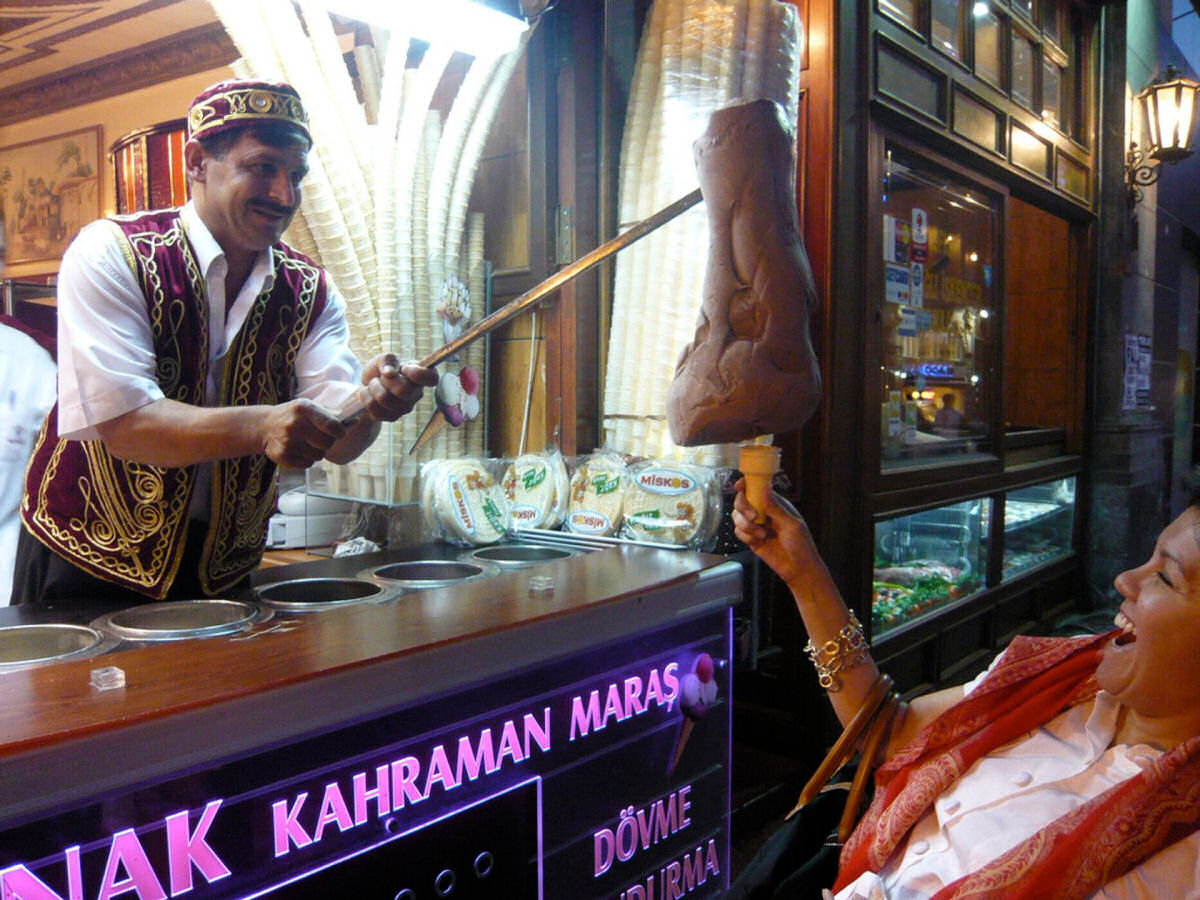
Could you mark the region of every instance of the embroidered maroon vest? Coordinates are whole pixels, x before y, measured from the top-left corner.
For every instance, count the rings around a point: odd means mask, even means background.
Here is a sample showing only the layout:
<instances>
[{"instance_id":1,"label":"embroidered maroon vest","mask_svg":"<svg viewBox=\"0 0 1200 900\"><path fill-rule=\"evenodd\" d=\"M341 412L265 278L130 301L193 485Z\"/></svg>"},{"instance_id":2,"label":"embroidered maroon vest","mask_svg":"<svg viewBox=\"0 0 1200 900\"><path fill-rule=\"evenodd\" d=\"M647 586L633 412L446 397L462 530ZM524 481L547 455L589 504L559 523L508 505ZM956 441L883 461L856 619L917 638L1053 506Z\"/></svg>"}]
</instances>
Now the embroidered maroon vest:
<instances>
[{"instance_id":1,"label":"embroidered maroon vest","mask_svg":"<svg viewBox=\"0 0 1200 900\"><path fill-rule=\"evenodd\" d=\"M163 468L115 459L100 441L72 441L58 438L56 406L47 417L28 466L21 515L26 527L46 545L87 572L161 600L169 591L183 554L197 467ZM208 319L204 280L176 209L112 219L123 238L122 248L146 299L160 386L166 397L183 403L202 404L208 367ZM222 406L275 405L293 397L295 354L327 299L324 271L280 242L272 248L275 276L272 289L258 296L225 356L217 403ZM229 587L259 563L275 502L276 466L264 455L214 462L209 524L200 565L199 581L209 596Z\"/></svg>"}]
</instances>

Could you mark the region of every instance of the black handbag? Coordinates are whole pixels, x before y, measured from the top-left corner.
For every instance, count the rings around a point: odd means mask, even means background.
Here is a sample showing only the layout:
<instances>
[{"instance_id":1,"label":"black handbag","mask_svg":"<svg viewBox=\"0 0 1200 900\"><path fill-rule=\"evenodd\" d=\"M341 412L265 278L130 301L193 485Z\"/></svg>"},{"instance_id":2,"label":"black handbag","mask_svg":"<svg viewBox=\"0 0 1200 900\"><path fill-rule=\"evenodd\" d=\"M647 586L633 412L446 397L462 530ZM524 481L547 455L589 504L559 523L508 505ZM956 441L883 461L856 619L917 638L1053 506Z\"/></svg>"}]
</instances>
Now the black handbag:
<instances>
[{"instance_id":1,"label":"black handbag","mask_svg":"<svg viewBox=\"0 0 1200 900\"><path fill-rule=\"evenodd\" d=\"M883 674L800 794L798 802L781 827L771 835L731 885L725 900L821 900L823 889L828 889L836 879L840 852L863 809L871 773L878 763L900 705L900 696L891 690L892 678ZM862 738L862 751L856 763L849 762Z\"/></svg>"},{"instance_id":2,"label":"black handbag","mask_svg":"<svg viewBox=\"0 0 1200 900\"><path fill-rule=\"evenodd\" d=\"M739 875L725 896L727 900L805 900L809 898L821 899L821 889L832 886L837 874L840 845L837 841L837 828L845 807L849 786L848 781L830 787L800 809L770 836ZM838 774L852 774L853 767Z\"/></svg>"}]
</instances>

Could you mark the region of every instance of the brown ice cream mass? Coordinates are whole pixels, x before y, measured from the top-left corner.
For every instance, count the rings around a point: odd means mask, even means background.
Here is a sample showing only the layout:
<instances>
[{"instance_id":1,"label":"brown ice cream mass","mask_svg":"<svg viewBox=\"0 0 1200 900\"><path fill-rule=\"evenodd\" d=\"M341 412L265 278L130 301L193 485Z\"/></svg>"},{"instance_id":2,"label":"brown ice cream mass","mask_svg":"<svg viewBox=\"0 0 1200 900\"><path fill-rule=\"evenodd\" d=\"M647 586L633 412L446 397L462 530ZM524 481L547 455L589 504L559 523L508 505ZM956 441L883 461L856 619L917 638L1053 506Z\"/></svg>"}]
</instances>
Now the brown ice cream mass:
<instances>
[{"instance_id":1,"label":"brown ice cream mass","mask_svg":"<svg viewBox=\"0 0 1200 900\"><path fill-rule=\"evenodd\" d=\"M794 192L795 164L792 136L780 106L770 100L757 100L716 111L693 149L708 216L710 241L701 308L694 340L682 351L667 397L667 417L673 441L683 446L744 441L759 435L796 430L811 416L820 397L820 374L809 336L809 316L818 298L800 232Z\"/></svg>"}]
</instances>

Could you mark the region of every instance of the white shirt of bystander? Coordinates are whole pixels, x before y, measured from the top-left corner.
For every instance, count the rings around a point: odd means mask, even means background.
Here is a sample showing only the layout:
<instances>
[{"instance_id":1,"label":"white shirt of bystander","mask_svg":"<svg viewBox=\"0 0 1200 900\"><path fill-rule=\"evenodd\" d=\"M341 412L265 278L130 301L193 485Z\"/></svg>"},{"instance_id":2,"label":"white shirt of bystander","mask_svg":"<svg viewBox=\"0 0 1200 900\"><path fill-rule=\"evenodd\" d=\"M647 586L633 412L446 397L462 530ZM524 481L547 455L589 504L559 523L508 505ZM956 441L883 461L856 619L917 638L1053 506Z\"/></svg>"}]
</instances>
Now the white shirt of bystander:
<instances>
[{"instance_id":1,"label":"white shirt of bystander","mask_svg":"<svg viewBox=\"0 0 1200 900\"><path fill-rule=\"evenodd\" d=\"M55 400L55 364L50 354L30 336L0 323L0 606L7 605L10 599L17 541L21 528L19 513L25 471L41 422Z\"/></svg>"}]
</instances>

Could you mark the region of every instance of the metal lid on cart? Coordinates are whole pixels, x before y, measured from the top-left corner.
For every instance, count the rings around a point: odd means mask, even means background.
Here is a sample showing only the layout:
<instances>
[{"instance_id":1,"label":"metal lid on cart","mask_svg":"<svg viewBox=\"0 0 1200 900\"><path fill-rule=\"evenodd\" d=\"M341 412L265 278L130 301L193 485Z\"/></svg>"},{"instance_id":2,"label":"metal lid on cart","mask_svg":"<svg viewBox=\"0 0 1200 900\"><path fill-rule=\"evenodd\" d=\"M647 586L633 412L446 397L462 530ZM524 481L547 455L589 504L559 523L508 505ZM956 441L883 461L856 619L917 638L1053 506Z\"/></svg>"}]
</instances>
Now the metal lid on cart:
<instances>
[{"instance_id":1,"label":"metal lid on cart","mask_svg":"<svg viewBox=\"0 0 1200 900\"><path fill-rule=\"evenodd\" d=\"M91 626L62 623L26 624L0 627L0 672L101 655L115 647L117 641Z\"/></svg>"},{"instance_id":2,"label":"metal lid on cart","mask_svg":"<svg viewBox=\"0 0 1200 900\"><path fill-rule=\"evenodd\" d=\"M520 543L504 543L476 549L464 554L464 559L482 561L503 567L526 566L565 559L578 555L579 551L567 548Z\"/></svg>"},{"instance_id":3,"label":"metal lid on cart","mask_svg":"<svg viewBox=\"0 0 1200 900\"><path fill-rule=\"evenodd\" d=\"M396 592L387 587L365 578L343 577L307 577L260 585L255 588L255 592L261 602L274 608L297 612L313 612L366 602L380 602L391 598Z\"/></svg>"},{"instance_id":4,"label":"metal lid on cart","mask_svg":"<svg viewBox=\"0 0 1200 900\"><path fill-rule=\"evenodd\" d=\"M360 577L376 579L405 588L429 588L462 583L498 574L498 570L488 563L476 561L448 559L419 559L389 563L369 568L360 573Z\"/></svg>"},{"instance_id":5,"label":"metal lid on cart","mask_svg":"<svg viewBox=\"0 0 1200 900\"><path fill-rule=\"evenodd\" d=\"M270 616L270 612L251 602L227 599L207 599L203 600L171 601L139 605L104 615L93 622L93 626L123 639L133 641L166 641L217 636L241 632Z\"/></svg>"}]
</instances>

